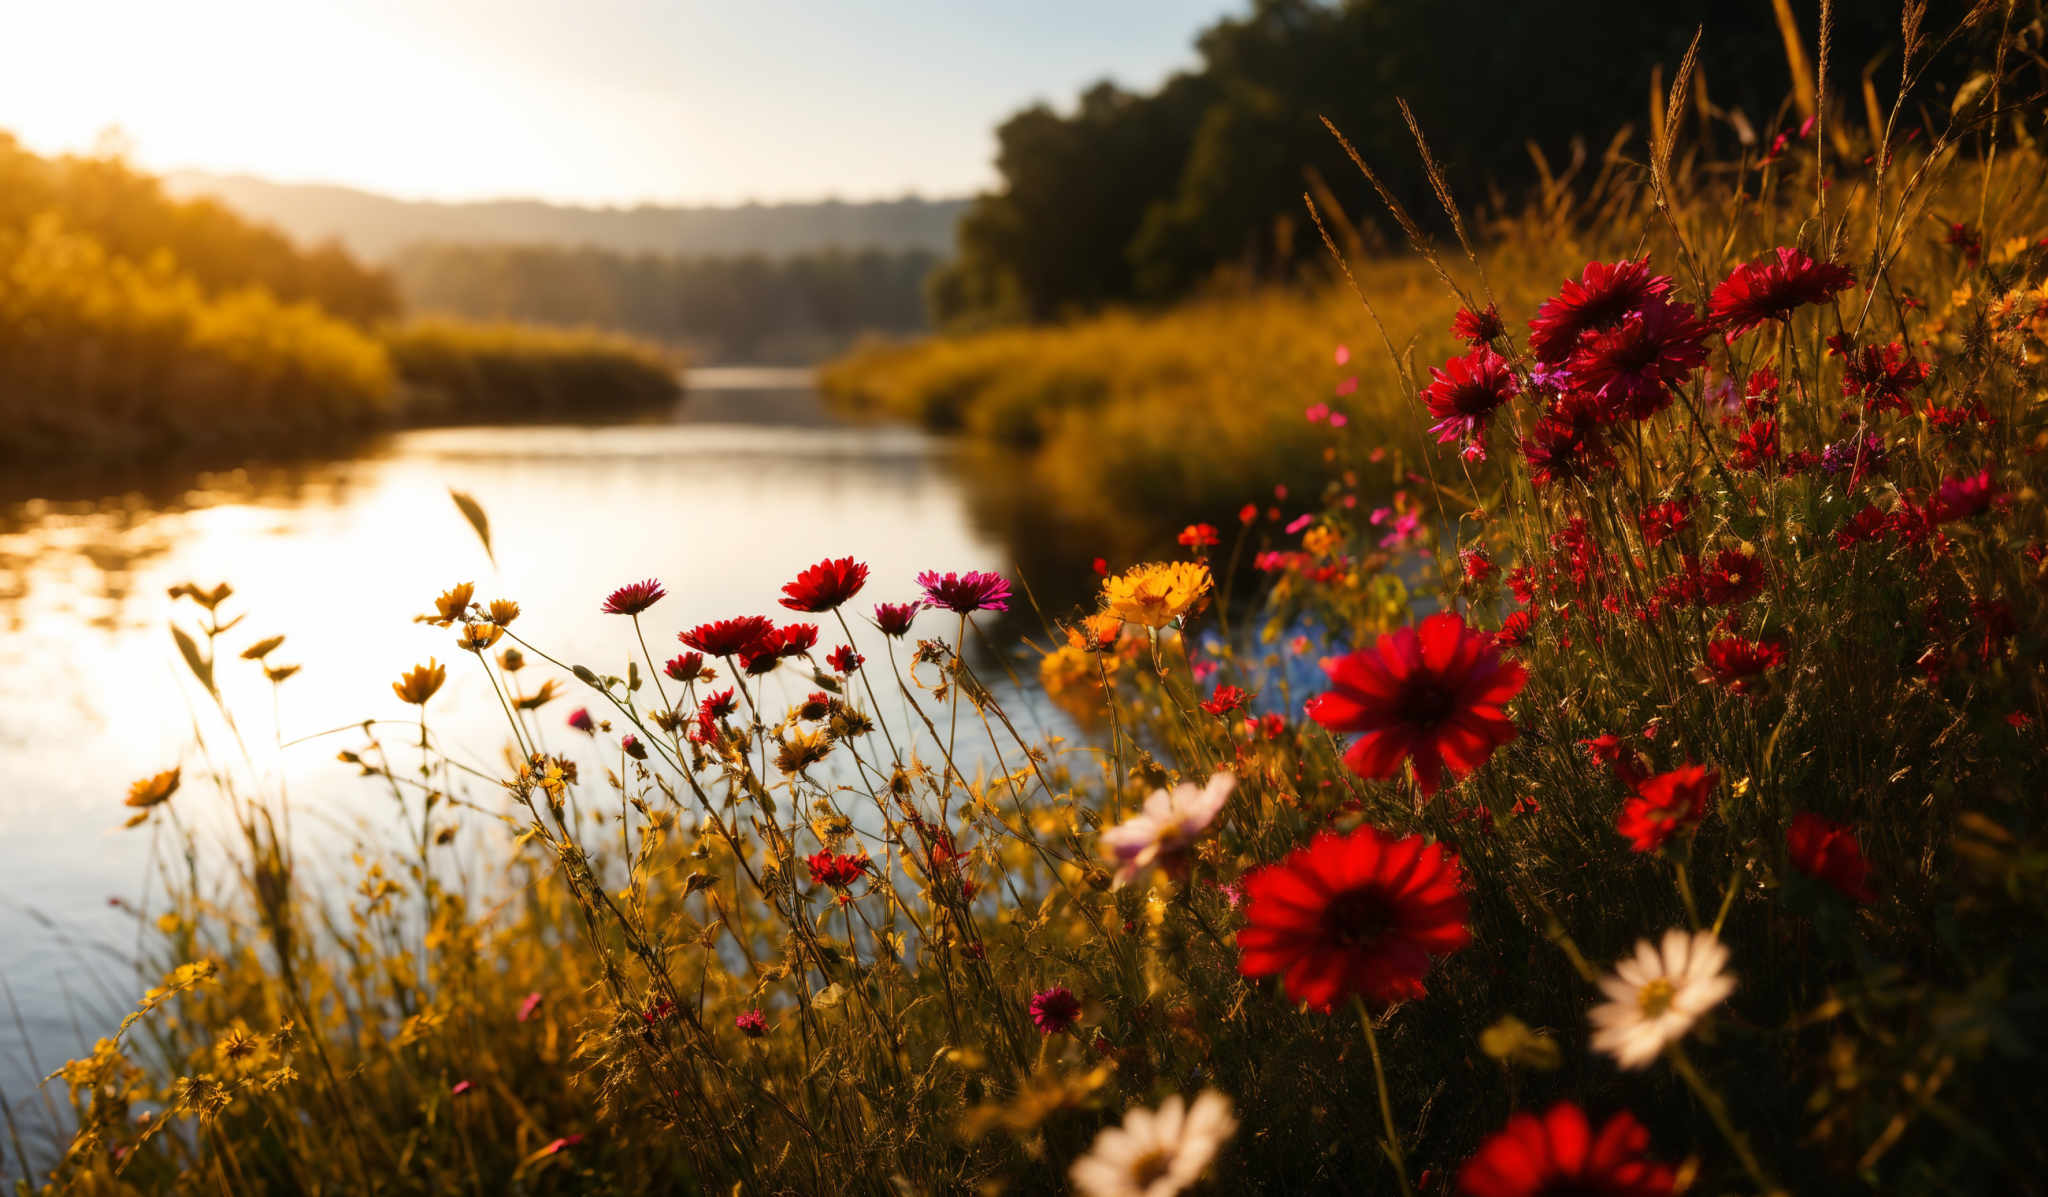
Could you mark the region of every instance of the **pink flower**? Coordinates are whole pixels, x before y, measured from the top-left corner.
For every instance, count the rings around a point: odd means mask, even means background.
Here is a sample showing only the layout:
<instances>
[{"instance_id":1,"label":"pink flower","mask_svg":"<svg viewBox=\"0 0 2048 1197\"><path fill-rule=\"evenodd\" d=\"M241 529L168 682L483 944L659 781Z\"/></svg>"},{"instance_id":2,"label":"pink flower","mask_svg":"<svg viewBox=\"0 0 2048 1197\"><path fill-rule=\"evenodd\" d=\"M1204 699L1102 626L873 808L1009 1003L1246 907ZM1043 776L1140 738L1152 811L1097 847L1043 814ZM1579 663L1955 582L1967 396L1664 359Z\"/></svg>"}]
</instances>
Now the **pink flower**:
<instances>
[{"instance_id":1,"label":"pink flower","mask_svg":"<svg viewBox=\"0 0 2048 1197\"><path fill-rule=\"evenodd\" d=\"M1072 1029L1081 1014L1081 1002L1070 990L1062 986L1055 986L1037 993L1030 999L1029 1010L1033 1022L1044 1035L1052 1035Z\"/></svg>"},{"instance_id":2,"label":"pink flower","mask_svg":"<svg viewBox=\"0 0 2048 1197\"><path fill-rule=\"evenodd\" d=\"M748 1038L761 1038L769 1031L761 1009L756 1008L741 1013L735 1017L735 1027Z\"/></svg>"},{"instance_id":3,"label":"pink flower","mask_svg":"<svg viewBox=\"0 0 2048 1197\"><path fill-rule=\"evenodd\" d=\"M537 991L527 995L520 1003L517 1014L517 1021L522 1022L528 1021L543 1002L543 995Z\"/></svg>"}]
</instances>

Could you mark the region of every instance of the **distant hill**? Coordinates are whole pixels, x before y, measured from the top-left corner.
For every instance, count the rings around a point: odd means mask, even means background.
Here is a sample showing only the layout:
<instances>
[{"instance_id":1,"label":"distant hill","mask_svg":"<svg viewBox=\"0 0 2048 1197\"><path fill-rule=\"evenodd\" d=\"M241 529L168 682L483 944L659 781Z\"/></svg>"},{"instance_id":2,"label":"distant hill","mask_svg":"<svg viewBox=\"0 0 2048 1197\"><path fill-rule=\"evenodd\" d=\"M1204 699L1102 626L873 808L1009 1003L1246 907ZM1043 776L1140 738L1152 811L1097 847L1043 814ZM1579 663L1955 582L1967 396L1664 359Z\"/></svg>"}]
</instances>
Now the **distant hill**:
<instances>
[{"instance_id":1,"label":"distant hill","mask_svg":"<svg viewBox=\"0 0 2048 1197\"><path fill-rule=\"evenodd\" d=\"M751 204L729 207L574 207L524 199L451 203L401 200L340 186L278 183L246 176L175 172L163 176L166 190L179 197L211 196L248 217L275 226L303 245L337 241L361 258L383 264L409 245L431 242L588 247L626 254L699 255L763 254L776 257L834 249L922 250L942 254L952 249L954 224L968 201L961 199Z\"/></svg>"}]
</instances>

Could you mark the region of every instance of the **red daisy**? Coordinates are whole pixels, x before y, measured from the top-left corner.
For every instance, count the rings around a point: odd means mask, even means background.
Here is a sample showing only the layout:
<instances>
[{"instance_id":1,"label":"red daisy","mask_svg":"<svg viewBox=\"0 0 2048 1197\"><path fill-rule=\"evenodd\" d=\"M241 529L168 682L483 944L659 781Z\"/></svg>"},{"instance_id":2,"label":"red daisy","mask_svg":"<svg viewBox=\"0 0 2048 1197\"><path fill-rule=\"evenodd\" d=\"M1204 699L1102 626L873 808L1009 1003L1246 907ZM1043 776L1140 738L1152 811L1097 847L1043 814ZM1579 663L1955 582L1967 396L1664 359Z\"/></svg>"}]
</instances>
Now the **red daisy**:
<instances>
[{"instance_id":1,"label":"red daisy","mask_svg":"<svg viewBox=\"0 0 2048 1197\"><path fill-rule=\"evenodd\" d=\"M1008 581L999 574L986 571L940 574L936 571L923 571L916 579L931 603L963 615L985 610L1005 612L1011 593Z\"/></svg>"},{"instance_id":2,"label":"red daisy","mask_svg":"<svg viewBox=\"0 0 2048 1197\"><path fill-rule=\"evenodd\" d=\"M1655 775L1636 784L1634 794L1624 802L1616 824L1618 832L1629 840L1635 852L1656 852L1673 836L1697 825L1704 816L1707 801L1719 779L1718 770L1690 763L1675 770Z\"/></svg>"},{"instance_id":3,"label":"red daisy","mask_svg":"<svg viewBox=\"0 0 2048 1197\"><path fill-rule=\"evenodd\" d=\"M1420 836L1394 838L1368 825L1343 837L1324 832L1277 864L1257 869L1243 878L1246 925L1238 934L1241 974L1252 977L1280 974L1289 997L1325 1012L1351 994L1387 1003L1422 996L1431 955L1443 956L1466 945L1470 939L1461 865L1453 852Z\"/></svg>"},{"instance_id":4,"label":"red daisy","mask_svg":"<svg viewBox=\"0 0 2048 1197\"><path fill-rule=\"evenodd\" d=\"M920 602L878 604L874 611L875 622L883 633L891 637L900 637L907 633L915 617L924 605Z\"/></svg>"},{"instance_id":5,"label":"red daisy","mask_svg":"<svg viewBox=\"0 0 2048 1197\"><path fill-rule=\"evenodd\" d=\"M665 590L658 580L648 579L643 581L619 588L610 594L603 605L601 612L611 614L636 615L650 607L665 596Z\"/></svg>"},{"instance_id":6,"label":"red daisy","mask_svg":"<svg viewBox=\"0 0 2048 1197\"><path fill-rule=\"evenodd\" d=\"M827 657L827 665L839 674L849 674L859 668L866 658L854 650L851 645L842 644L834 649Z\"/></svg>"},{"instance_id":7,"label":"red daisy","mask_svg":"<svg viewBox=\"0 0 2048 1197\"><path fill-rule=\"evenodd\" d=\"M689 652L675 656L664 664L664 673L675 681L686 682L696 679L703 673L704 657L701 652Z\"/></svg>"},{"instance_id":8,"label":"red daisy","mask_svg":"<svg viewBox=\"0 0 2048 1197\"><path fill-rule=\"evenodd\" d=\"M591 735L595 735L595 723L587 708L578 707L567 718L567 725L572 729Z\"/></svg>"},{"instance_id":9,"label":"red daisy","mask_svg":"<svg viewBox=\"0 0 2048 1197\"><path fill-rule=\"evenodd\" d=\"M1199 706L1206 713L1217 716L1227 716L1245 705L1249 698L1248 692L1234 685L1224 684L1217 687L1210 698L1202 701Z\"/></svg>"},{"instance_id":10,"label":"red daisy","mask_svg":"<svg viewBox=\"0 0 2048 1197\"><path fill-rule=\"evenodd\" d=\"M810 881L815 885L823 885L843 891L865 874L869 864L868 857L834 853L828 850L822 850L804 858Z\"/></svg>"},{"instance_id":11,"label":"red daisy","mask_svg":"<svg viewBox=\"0 0 2048 1197\"><path fill-rule=\"evenodd\" d=\"M1739 435L1729 465L1746 472L1761 472L1779 460L1781 447L1778 420L1772 416L1754 421Z\"/></svg>"},{"instance_id":12,"label":"red daisy","mask_svg":"<svg viewBox=\"0 0 2048 1197\"><path fill-rule=\"evenodd\" d=\"M1461 307L1454 316L1452 324L1452 333L1475 348L1488 344L1505 334L1505 328L1496 306L1490 303L1482 312L1475 312Z\"/></svg>"},{"instance_id":13,"label":"red daisy","mask_svg":"<svg viewBox=\"0 0 2048 1197\"><path fill-rule=\"evenodd\" d=\"M1780 247L1754 261L1740 265L1714 291L1709 302L1709 319L1722 328L1729 343L1762 324L1788 318L1800 306L1827 303L1838 293L1854 285L1856 276L1848 268L1832 262L1816 262L1798 248Z\"/></svg>"},{"instance_id":14,"label":"red daisy","mask_svg":"<svg viewBox=\"0 0 2048 1197\"><path fill-rule=\"evenodd\" d=\"M678 635L679 639L689 647L711 656L730 657L752 650L774 633L774 624L763 616L746 616L702 624Z\"/></svg>"},{"instance_id":15,"label":"red daisy","mask_svg":"<svg viewBox=\"0 0 2048 1197\"><path fill-rule=\"evenodd\" d=\"M1539 362L1554 366L1567 361L1585 333L1612 328L1631 312L1666 294L1672 285L1670 278L1651 274L1646 257L1609 264L1589 262L1578 281L1567 280L1556 297L1545 301L1531 320L1531 350Z\"/></svg>"},{"instance_id":16,"label":"red daisy","mask_svg":"<svg viewBox=\"0 0 2048 1197\"><path fill-rule=\"evenodd\" d=\"M1420 395L1435 423L1430 427L1440 443L1478 440L1483 434L1493 411L1518 393L1518 387L1503 357L1483 345L1464 356L1452 358L1441 367L1432 369L1432 382Z\"/></svg>"},{"instance_id":17,"label":"red daisy","mask_svg":"<svg viewBox=\"0 0 2048 1197\"><path fill-rule=\"evenodd\" d=\"M1211 523L1188 524L1177 537L1177 542L1185 547L1196 550L1217 546L1220 542L1220 536L1217 529Z\"/></svg>"},{"instance_id":18,"label":"red daisy","mask_svg":"<svg viewBox=\"0 0 2048 1197\"><path fill-rule=\"evenodd\" d=\"M1787 834L1787 844L1792 864L1803 873L1829 885L1853 901L1867 904L1877 897L1868 882L1868 866L1852 830L1808 812L1802 812L1794 817Z\"/></svg>"},{"instance_id":19,"label":"red daisy","mask_svg":"<svg viewBox=\"0 0 2048 1197\"><path fill-rule=\"evenodd\" d=\"M771 642L776 655L783 658L796 656L807 652L817 645L819 633L818 625L805 623L793 623L778 627Z\"/></svg>"},{"instance_id":20,"label":"red daisy","mask_svg":"<svg viewBox=\"0 0 2048 1197\"><path fill-rule=\"evenodd\" d=\"M1699 588L1702 601L1709 605L1719 606L1742 602L1761 592L1766 579L1764 562L1747 551L1735 548L1724 548L1699 570Z\"/></svg>"},{"instance_id":21,"label":"red daisy","mask_svg":"<svg viewBox=\"0 0 2048 1197\"><path fill-rule=\"evenodd\" d=\"M1667 1197L1675 1191L1673 1168L1647 1157L1649 1133L1629 1112L1616 1113L1595 1134L1584 1112L1575 1103L1561 1102L1540 1115L1516 1113L1461 1169L1457 1181L1466 1197Z\"/></svg>"},{"instance_id":22,"label":"red daisy","mask_svg":"<svg viewBox=\"0 0 2048 1197\"><path fill-rule=\"evenodd\" d=\"M1523 439L1522 448L1536 486L1586 480L1616 463L1599 427L1600 413L1597 401L1588 395L1570 394L1556 399Z\"/></svg>"},{"instance_id":23,"label":"red daisy","mask_svg":"<svg viewBox=\"0 0 2048 1197\"><path fill-rule=\"evenodd\" d=\"M1909 354L1900 342L1894 341L1882 347L1872 346L1850 349L1845 342L1830 338L1831 352L1841 352L1844 357L1842 387L1845 396L1863 398L1866 412L1893 410L1901 414L1911 413L1912 405L1906 394L1921 385L1927 377L1927 367Z\"/></svg>"},{"instance_id":24,"label":"red daisy","mask_svg":"<svg viewBox=\"0 0 2048 1197\"><path fill-rule=\"evenodd\" d=\"M855 596L865 584L869 573L868 567L850 557L824 560L800 572L795 581L784 586L781 605L792 610L809 613L818 613L835 609Z\"/></svg>"},{"instance_id":25,"label":"red daisy","mask_svg":"<svg viewBox=\"0 0 2048 1197\"><path fill-rule=\"evenodd\" d=\"M1690 502L1686 500L1660 502L1639 513L1638 524L1646 544L1654 548L1682 534L1691 524Z\"/></svg>"},{"instance_id":26,"label":"red daisy","mask_svg":"<svg viewBox=\"0 0 2048 1197\"><path fill-rule=\"evenodd\" d=\"M1475 770L1499 746L1515 739L1516 729L1501 707L1524 687L1527 672L1520 664L1504 660L1492 636L1469 626L1457 613L1438 613L1421 623L1381 635L1373 649L1360 649L1324 664L1334 689L1309 700L1307 714L1328 730L1364 733L1345 754L1346 765L1365 778L1392 778L1407 758L1424 795L1438 791L1447 770L1453 782Z\"/></svg>"},{"instance_id":27,"label":"red daisy","mask_svg":"<svg viewBox=\"0 0 2048 1197\"><path fill-rule=\"evenodd\" d=\"M700 701L699 711L702 716L709 719L717 719L731 715L738 708L734 688L728 688L710 694Z\"/></svg>"},{"instance_id":28,"label":"red daisy","mask_svg":"<svg viewBox=\"0 0 2048 1197\"><path fill-rule=\"evenodd\" d=\"M1034 994L1029 1003L1029 1012L1034 1025L1047 1036L1070 1030L1077 1022L1082 1010L1080 1000L1065 986L1055 986Z\"/></svg>"},{"instance_id":29,"label":"red daisy","mask_svg":"<svg viewBox=\"0 0 2048 1197\"><path fill-rule=\"evenodd\" d=\"M1534 616L1529 610L1520 610L1511 613L1504 619L1501 629L1494 634L1495 643L1503 647L1521 647L1529 642L1533 630Z\"/></svg>"},{"instance_id":30,"label":"red daisy","mask_svg":"<svg viewBox=\"0 0 2048 1197\"><path fill-rule=\"evenodd\" d=\"M1780 643L1731 637L1711 641L1707 647L1707 679L1726 686L1736 693L1745 695L1758 687L1765 672L1784 663L1786 659L1786 651Z\"/></svg>"},{"instance_id":31,"label":"red daisy","mask_svg":"<svg viewBox=\"0 0 2048 1197\"><path fill-rule=\"evenodd\" d=\"M1654 298L1613 328L1586 336L1569 358L1569 370L1576 383L1599 397L1611 419L1646 419L1667 407L1672 399L1671 388L1682 385L1707 358L1705 340L1711 327L1696 318L1691 307Z\"/></svg>"},{"instance_id":32,"label":"red daisy","mask_svg":"<svg viewBox=\"0 0 2048 1197\"><path fill-rule=\"evenodd\" d=\"M1960 475L1943 478L1929 512L1937 523L1969 518L1988 509L2001 494L2000 488L1987 469L1972 475Z\"/></svg>"}]
</instances>

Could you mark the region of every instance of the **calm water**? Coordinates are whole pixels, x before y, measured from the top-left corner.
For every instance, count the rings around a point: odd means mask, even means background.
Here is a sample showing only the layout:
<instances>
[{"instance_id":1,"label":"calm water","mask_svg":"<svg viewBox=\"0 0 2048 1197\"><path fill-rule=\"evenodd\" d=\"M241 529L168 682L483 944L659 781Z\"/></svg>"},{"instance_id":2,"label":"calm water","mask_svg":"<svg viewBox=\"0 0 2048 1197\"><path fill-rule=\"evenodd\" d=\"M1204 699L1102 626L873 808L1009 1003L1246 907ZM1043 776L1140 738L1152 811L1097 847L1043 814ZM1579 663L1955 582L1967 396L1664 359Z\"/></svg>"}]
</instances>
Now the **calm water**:
<instances>
[{"instance_id":1,"label":"calm water","mask_svg":"<svg viewBox=\"0 0 2048 1197\"><path fill-rule=\"evenodd\" d=\"M0 511L0 972L19 1017L0 1009L0 1093L32 1124L40 1120L32 1080L105 1031L140 990L128 960L139 924L109 901L148 902L149 832L121 830L129 781L183 763L189 784L175 801L189 821L219 824L192 745L196 725L218 735L166 629L173 616L190 625L196 609L165 594L174 583L231 581L244 622L224 637L219 674L265 783L289 788L301 839L316 845L314 869L340 874L351 840L392 827L391 801L335 760L337 750L362 744L357 731L279 749L278 744L370 718L405 716L389 685L405 667L434 655L451 664L449 685L432 705L433 723L455 754L491 770L505 729L486 682L453 649L451 633L410 622L447 585L473 579L480 598L514 597L524 609L517 629L561 658L623 673L631 625L596 609L610 588L647 576L662 578L672 595L644 618L656 654L675 651L673 632L700 619L772 611L780 585L820 557L856 553L874 568L866 599L907 599L919 569L1008 568L1009 553L959 489L944 446L906 428L842 426L822 417L800 374L706 370L675 418L625 426L440 429L401 434L347 461L214 474L147 493L88 500L6 499ZM269 683L232 653L273 633L288 637L272 660L304 664L273 713ZM473 494L489 513L498 561L494 567L448 498L449 487ZM553 747L572 743L562 721L581 700L572 695L541 711Z\"/></svg>"}]
</instances>

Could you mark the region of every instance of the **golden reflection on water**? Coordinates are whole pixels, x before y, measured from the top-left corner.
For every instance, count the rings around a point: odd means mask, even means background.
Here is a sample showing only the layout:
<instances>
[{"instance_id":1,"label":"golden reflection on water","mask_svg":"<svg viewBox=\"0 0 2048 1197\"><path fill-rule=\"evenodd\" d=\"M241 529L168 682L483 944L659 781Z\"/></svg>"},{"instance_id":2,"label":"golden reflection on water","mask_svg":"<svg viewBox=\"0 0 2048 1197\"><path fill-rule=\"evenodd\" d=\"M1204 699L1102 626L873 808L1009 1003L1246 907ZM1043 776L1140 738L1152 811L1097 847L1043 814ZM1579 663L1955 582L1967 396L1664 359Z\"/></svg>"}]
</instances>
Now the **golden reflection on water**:
<instances>
[{"instance_id":1,"label":"golden reflection on water","mask_svg":"<svg viewBox=\"0 0 2048 1197\"><path fill-rule=\"evenodd\" d=\"M165 623L195 614L165 594L174 583L231 581L244 621L223 637L218 674L266 783L287 786L302 820L341 840L390 819L389 807L334 760L347 734L277 751L276 743L372 718L405 716L388 683L431 654L451 664L449 684L430 709L436 731L461 759L495 762L505 729L487 685L444 631L411 622L444 587L473 579L480 598L513 597L524 609L517 628L561 658L623 673L631 625L597 611L609 589L647 576L662 578L671 596L643 617L654 652L675 651L674 632L702 619L779 610L773 599L798 569L828 555L859 554L874 572L863 601L909 599L918 570L1009 567L1003 544L980 528L939 447L912 430L824 424L795 403L780 423L674 422L620 426L464 428L403 433L345 461L234 470L148 485L111 497L44 497L0 502L0 793L0 834L9 865L0 880L0 963L46 1072L73 1043L73 1001L127 1000L134 977L109 960L136 941L133 921L107 905L109 897L142 898L150 848L144 832L119 833L127 782L183 761L190 778L201 767L189 749L195 725L219 734L175 651ZM277 633L287 638L272 660L305 666L276 697L255 665L234 658L245 645ZM0 1020L0 1090L16 1103L29 1069L20 1035ZM447 496L450 487L473 494L489 513L498 560L495 569ZM573 695L540 713L553 748L567 748ZM748 410L744 397L705 404L714 417ZM177 801L203 808L207 787L189 783ZM870 656L881 638L856 625ZM827 622L821 649L841 639Z\"/></svg>"}]
</instances>

